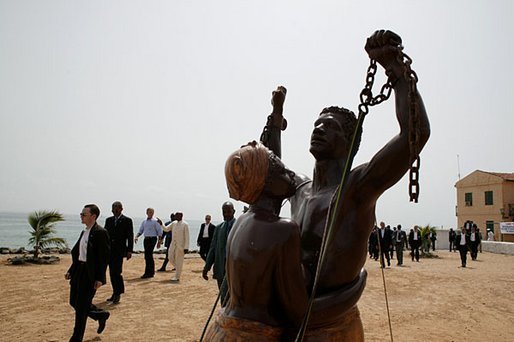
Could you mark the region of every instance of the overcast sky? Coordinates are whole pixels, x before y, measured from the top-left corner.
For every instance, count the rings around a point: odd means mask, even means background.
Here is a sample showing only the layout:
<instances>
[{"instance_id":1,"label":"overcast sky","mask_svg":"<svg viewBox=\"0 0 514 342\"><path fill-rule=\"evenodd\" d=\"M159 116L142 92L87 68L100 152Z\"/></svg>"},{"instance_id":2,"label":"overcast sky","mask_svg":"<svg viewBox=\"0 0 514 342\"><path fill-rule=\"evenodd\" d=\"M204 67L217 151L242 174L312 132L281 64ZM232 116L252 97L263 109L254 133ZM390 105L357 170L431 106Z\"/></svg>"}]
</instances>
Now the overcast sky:
<instances>
[{"instance_id":1,"label":"overcast sky","mask_svg":"<svg viewBox=\"0 0 514 342\"><path fill-rule=\"evenodd\" d=\"M0 211L26 212L41 209L56 209L66 213L79 213L84 203L99 203L105 218L114 199L123 201L128 216L142 217L146 207L153 206L160 218L180 209L187 219L200 219L209 212L215 221L221 221L221 205L228 197L223 173L226 157L240 145L259 136L270 110L271 91L281 84L288 89L284 115L290 124L283 134L283 160L292 170L312 176L314 160L308 151L311 129L320 109L332 105L344 106L356 111L369 60L364 50L365 39L377 29L391 29L400 35L419 78L418 89L423 96L433 132L421 156L421 191L419 204L409 203L407 175L379 199L376 218L392 225L424 224L455 226L455 183L458 179L457 154L462 177L475 170L513 172L513 126L514 1L507 1L194 1L0 1ZM366 162L399 131L394 110L393 98L372 110L364 123L363 141L354 165ZM380 68L375 91L385 80ZM236 209L239 214L244 204L236 201Z\"/></svg>"}]
</instances>

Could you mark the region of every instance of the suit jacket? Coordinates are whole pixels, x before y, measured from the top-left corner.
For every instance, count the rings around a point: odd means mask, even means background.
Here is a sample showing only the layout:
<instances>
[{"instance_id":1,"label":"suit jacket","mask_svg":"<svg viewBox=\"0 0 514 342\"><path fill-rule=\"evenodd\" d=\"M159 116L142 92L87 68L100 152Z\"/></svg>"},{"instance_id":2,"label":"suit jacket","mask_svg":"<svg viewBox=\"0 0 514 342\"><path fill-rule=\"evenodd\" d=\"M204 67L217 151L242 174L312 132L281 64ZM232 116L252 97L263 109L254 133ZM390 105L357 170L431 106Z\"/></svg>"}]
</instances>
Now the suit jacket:
<instances>
[{"instance_id":1,"label":"suit jacket","mask_svg":"<svg viewBox=\"0 0 514 342\"><path fill-rule=\"evenodd\" d=\"M171 247L181 249L189 249L189 232L188 223L183 220L179 221L173 221L170 226L165 227L171 229L172 235L173 233L173 238L171 242Z\"/></svg>"},{"instance_id":2,"label":"suit jacket","mask_svg":"<svg viewBox=\"0 0 514 342\"><path fill-rule=\"evenodd\" d=\"M394 243L397 245L405 246L407 243L407 236L405 231L401 230L398 230L395 232ZM398 241L399 240L401 241Z\"/></svg>"},{"instance_id":3,"label":"suit jacket","mask_svg":"<svg viewBox=\"0 0 514 342\"><path fill-rule=\"evenodd\" d=\"M109 261L110 251L110 239L107 230L96 223L91 229L88 240L87 249L86 265L89 277L92 282L99 281L105 284L106 282L106 269ZM73 276L79 265L79 245L84 231L82 231L78 240L71 251L72 259L72 264L67 272Z\"/></svg>"},{"instance_id":4,"label":"suit jacket","mask_svg":"<svg viewBox=\"0 0 514 342\"><path fill-rule=\"evenodd\" d=\"M409 236L408 240L409 244L412 248L420 247L422 243L421 231L418 230L417 235L417 239L415 242L414 237L414 231L409 232Z\"/></svg>"},{"instance_id":5,"label":"suit jacket","mask_svg":"<svg viewBox=\"0 0 514 342\"><path fill-rule=\"evenodd\" d=\"M209 222L208 232L208 236L207 241L210 243L212 240L214 234L215 226L214 224L210 223ZM206 223L202 223L201 226L199 234L197 240L197 244L200 245L204 240L203 236Z\"/></svg>"},{"instance_id":6,"label":"suit jacket","mask_svg":"<svg viewBox=\"0 0 514 342\"><path fill-rule=\"evenodd\" d=\"M380 229L377 230L378 238L382 251L385 251L389 249L392 244L392 237L391 230L386 228L384 230L384 237L382 237L382 230Z\"/></svg>"},{"instance_id":7,"label":"suit jacket","mask_svg":"<svg viewBox=\"0 0 514 342\"><path fill-rule=\"evenodd\" d=\"M125 257L127 256L127 252L133 252L134 235L133 230L133 224L132 219L121 214L116 225L115 224L115 217L113 216L107 218L105 222L105 228L109 234L111 245L111 250L112 256Z\"/></svg>"},{"instance_id":8,"label":"suit jacket","mask_svg":"<svg viewBox=\"0 0 514 342\"><path fill-rule=\"evenodd\" d=\"M457 235L455 231L450 231L449 234L449 241L451 242L455 241L456 235Z\"/></svg>"},{"instance_id":9,"label":"suit jacket","mask_svg":"<svg viewBox=\"0 0 514 342\"><path fill-rule=\"evenodd\" d=\"M214 266L213 273L213 277L218 280L222 280L225 275L226 249L226 245L228 236L233 225L235 221L234 217L231 221L225 221L216 227L213 238L206 260L204 271L209 271L213 265Z\"/></svg>"},{"instance_id":10,"label":"suit jacket","mask_svg":"<svg viewBox=\"0 0 514 342\"><path fill-rule=\"evenodd\" d=\"M466 245L461 246L460 244L462 233L458 233L455 238L454 243L457 249L465 248L469 248L470 244L471 244L470 235L469 233L466 233L465 236Z\"/></svg>"}]
</instances>

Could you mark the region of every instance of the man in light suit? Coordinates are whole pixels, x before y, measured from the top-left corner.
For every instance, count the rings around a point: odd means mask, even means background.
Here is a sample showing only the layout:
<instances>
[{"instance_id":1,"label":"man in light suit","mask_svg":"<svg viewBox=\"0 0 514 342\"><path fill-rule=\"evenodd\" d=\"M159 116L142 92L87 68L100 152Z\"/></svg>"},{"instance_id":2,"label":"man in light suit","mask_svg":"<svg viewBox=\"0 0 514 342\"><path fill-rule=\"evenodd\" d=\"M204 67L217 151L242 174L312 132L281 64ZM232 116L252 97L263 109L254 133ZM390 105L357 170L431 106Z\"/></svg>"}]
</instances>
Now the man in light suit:
<instances>
[{"instance_id":1,"label":"man in light suit","mask_svg":"<svg viewBox=\"0 0 514 342\"><path fill-rule=\"evenodd\" d=\"M124 284L122 274L123 262L123 258L130 259L133 251L133 223L131 218L127 217L122 214L123 207L121 202L115 201L112 205L112 211L113 215L105 220L105 228L109 234L111 245L111 252L109 264L109 270L111 283L113 290L113 295L106 300L115 304L119 303L121 294L125 292Z\"/></svg>"},{"instance_id":2,"label":"man in light suit","mask_svg":"<svg viewBox=\"0 0 514 342\"><path fill-rule=\"evenodd\" d=\"M204 261L206 260L207 256L214 233L215 227L211 222L211 216L206 214L205 219L205 223L201 224L200 231L197 240L197 244L200 248L199 254Z\"/></svg>"},{"instance_id":3,"label":"man in light suit","mask_svg":"<svg viewBox=\"0 0 514 342\"><path fill-rule=\"evenodd\" d=\"M106 322L110 314L92 305L92 301L97 289L106 283L106 269L109 261L110 249L110 242L107 230L98 225L96 221L100 214L99 208L93 204L88 204L83 209L80 215L82 223L87 226L81 233L80 237L71 252L72 258L72 264L65 275L65 279L70 280L70 304L75 310L75 324L73 334L70 341L82 341L88 316L93 319L99 321L99 326L97 332L100 333L104 330Z\"/></svg>"},{"instance_id":4,"label":"man in light suit","mask_svg":"<svg viewBox=\"0 0 514 342\"><path fill-rule=\"evenodd\" d=\"M177 212L175 215L175 220L168 226L162 230L166 232L171 231L173 237L169 251L169 255L168 256L171 264L175 267L176 271L175 276L170 280L175 283L180 282L180 277L181 275L184 258L185 253L187 253L189 248L189 232L188 223L185 221L183 221L183 213Z\"/></svg>"}]
</instances>

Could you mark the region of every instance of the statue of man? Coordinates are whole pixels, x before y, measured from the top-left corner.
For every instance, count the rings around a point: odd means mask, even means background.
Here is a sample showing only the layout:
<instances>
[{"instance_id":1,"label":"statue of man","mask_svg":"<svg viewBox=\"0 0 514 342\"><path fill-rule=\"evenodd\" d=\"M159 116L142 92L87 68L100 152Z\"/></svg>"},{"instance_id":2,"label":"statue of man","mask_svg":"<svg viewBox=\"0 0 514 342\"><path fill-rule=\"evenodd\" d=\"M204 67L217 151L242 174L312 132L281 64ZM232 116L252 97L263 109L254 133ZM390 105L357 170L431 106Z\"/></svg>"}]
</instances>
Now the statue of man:
<instances>
[{"instance_id":1,"label":"statue of man","mask_svg":"<svg viewBox=\"0 0 514 342\"><path fill-rule=\"evenodd\" d=\"M306 332L307 340L326 335L327 327L352 327L352 340L358 340L357 336L362 335L362 325L356 304L365 285L366 272L361 270L366 260L367 242L375 223L375 205L381 194L400 180L417 156L410 156L409 135L414 128L409 123L410 108L409 91L410 81L401 57L401 38L393 32L381 30L374 33L367 41L365 48L370 58L378 62L384 69L392 83L395 96L396 114L401 130L368 162L353 168L346 177L346 182L337 206L331 209L335 214L333 238L327 247L325 261L322 266L316 296L328 298L344 294L348 300L347 312L324 312L327 324L319 333L313 328ZM329 208L333 203L345 167L357 121L353 112L342 108L330 107L324 109L315 122L310 143L310 152L315 158L313 179L296 174L297 189L295 195L290 198L292 219L299 224L301 231L302 264L306 272L307 289L311 292L318 260L323 233L329 219ZM272 104L274 108L265 129L266 145L281 158L280 131L286 127L282 115L285 89L280 87L273 94ZM415 92L418 127L418 152L422 149L430 135L429 121L421 97ZM340 331L332 334L340 338L349 337ZM357 147L360 140L360 134L356 140Z\"/></svg>"}]
</instances>

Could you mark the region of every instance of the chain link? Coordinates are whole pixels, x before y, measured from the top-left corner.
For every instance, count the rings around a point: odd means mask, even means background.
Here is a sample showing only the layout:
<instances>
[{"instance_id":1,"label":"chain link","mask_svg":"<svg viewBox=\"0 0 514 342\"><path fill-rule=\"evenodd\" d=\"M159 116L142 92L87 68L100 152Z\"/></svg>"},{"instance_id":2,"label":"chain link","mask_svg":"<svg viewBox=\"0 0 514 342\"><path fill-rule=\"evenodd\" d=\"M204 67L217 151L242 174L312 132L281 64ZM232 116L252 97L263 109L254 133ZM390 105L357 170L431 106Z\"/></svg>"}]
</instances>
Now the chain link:
<instances>
[{"instance_id":1,"label":"chain link","mask_svg":"<svg viewBox=\"0 0 514 342\"><path fill-rule=\"evenodd\" d=\"M420 166L419 147L419 141L420 133L418 109L419 105L417 91L417 84L418 78L416 73L411 69L412 59L406 54L402 52L402 54L398 56L399 61L405 65L404 77L409 81L409 87L408 94L410 115L409 116L409 139L410 159L412 162L409 172L409 191L410 201L418 202L420 185L419 187L419 170Z\"/></svg>"},{"instance_id":2,"label":"chain link","mask_svg":"<svg viewBox=\"0 0 514 342\"><path fill-rule=\"evenodd\" d=\"M419 140L420 134L418 108L419 106L417 91L417 84L418 78L416 73L411 69L412 59L402 51L397 56L399 62L405 66L404 76L409 82L408 94L409 108L409 145L410 159L412 162L409 172L409 193L410 201L418 202L419 192L419 169L420 165L419 148ZM372 91L373 86L377 69L376 61L371 58L366 77L366 83L360 94L360 103L358 107L359 113L365 116L369 113L369 107L377 105L385 101L390 97L393 87L393 83L390 76L386 83L382 86L379 94L374 97ZM404 50L401 45L399 50Z\"/></svg>"}]
</instances>

